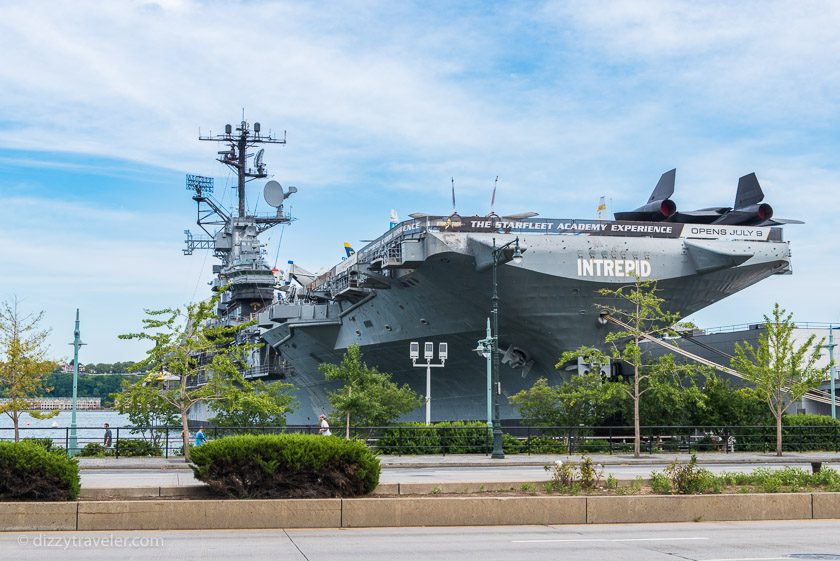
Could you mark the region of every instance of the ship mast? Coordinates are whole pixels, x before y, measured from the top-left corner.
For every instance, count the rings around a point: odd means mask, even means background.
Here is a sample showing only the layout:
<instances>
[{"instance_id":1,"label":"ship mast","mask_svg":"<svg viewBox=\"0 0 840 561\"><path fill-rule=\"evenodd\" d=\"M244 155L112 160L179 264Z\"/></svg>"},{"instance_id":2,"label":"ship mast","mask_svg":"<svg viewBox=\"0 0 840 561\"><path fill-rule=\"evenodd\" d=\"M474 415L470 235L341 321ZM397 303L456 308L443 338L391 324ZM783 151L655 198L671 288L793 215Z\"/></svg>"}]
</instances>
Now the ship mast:
<instances>
[{"instance_id":1,"label":"ship mast","mask_svg":"<svg viewBox=\"0 0 840 561\"><path fill-rule=\"evenodd\" d=\"M236 171L238 180L237 190L238 204L238 217L242 218L246 217L245 202L245 185L247 181L267 177L266 167L261 160L262 151L258 152L254 159L253 167L247 167L248 149L261 144L286 144L286 135L285 130L282 139L274 137L270 133L266 135L261 135L261 127L259 122L253 123L253 132L248 122L243 119L234 132L230 124L225 125L225 133L211 136L199 136L199 140L204 141L220 142L228 144L230 150L220 151L217 160Z\"/></svg>"},{"instance_id":2,"label":"ship mast","mask_svg":"<svg viewBox=\"0 0 840 561\"><path fill-rule=\"evenodd\" d=\"M227 145L226 149L218 151L217 161L234 170L237 176L237 212L232 216L220 202L213 198L214 183L213 178L187 174L187 190L193 191L193 198L196 202L198 214L196 222L209 237L194 237L187 229L184 253L190 256L195 249L212 249L217 257L227 266L240 257L255 259L254 251L244 246L241 242L251 240L256 244L255 236L278 224L287 224L293 220L283 209L285 199L298 190L292 186L285 189L276 181L268 181L264 188L264 196L269 206L275 207L275 212L261 215L248 214L246 207L245 186L252 180L265 178L269 175L263 159L264 149L260 148L254 153L249 153L249 149L265 144L286 144L286 132L281 138L262 133L260 123L256 122L252 125L243 119L235 131L230 123L225 126L223 134L199 136L199 140L223 143Z\"/></svg>"}]
</instances>

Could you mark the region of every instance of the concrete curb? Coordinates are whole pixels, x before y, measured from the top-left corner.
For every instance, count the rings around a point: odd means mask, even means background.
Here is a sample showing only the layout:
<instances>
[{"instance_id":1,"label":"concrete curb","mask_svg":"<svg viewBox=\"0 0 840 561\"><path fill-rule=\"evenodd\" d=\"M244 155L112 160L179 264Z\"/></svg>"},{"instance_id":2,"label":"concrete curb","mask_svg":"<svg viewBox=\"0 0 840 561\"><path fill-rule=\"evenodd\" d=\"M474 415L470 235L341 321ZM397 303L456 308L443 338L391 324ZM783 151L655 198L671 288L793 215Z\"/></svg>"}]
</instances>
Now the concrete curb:
<instances>
[{"instance_id":1,"label":"concrete curb","mask_svg":"<svg viewBox=\"0 0 840 561\"><path fill-rule=\"evenodd\" d=\"M473 526L583 524L753 520L780 520L834 518L840 517L840 493L787 493L678 496L572 497L568 496L509 497L387 497L340 499L212 500L157 500L87 501L60 503L2 503L0 510L0 531L227 529L391 527L404 526Z\"/></svg>"}]
</instances>

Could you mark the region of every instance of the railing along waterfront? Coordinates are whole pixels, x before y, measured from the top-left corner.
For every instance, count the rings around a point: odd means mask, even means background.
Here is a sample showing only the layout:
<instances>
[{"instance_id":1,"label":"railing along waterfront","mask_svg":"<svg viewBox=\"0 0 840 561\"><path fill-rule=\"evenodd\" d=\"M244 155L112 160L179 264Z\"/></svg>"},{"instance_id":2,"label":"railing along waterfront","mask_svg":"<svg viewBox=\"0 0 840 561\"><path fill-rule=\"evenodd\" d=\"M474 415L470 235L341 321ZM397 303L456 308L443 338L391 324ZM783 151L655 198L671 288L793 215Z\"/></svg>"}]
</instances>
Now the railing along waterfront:
<instances>
[{"instance_id":1,"label":"railing along waterfront","mask_svg":"<svg viewBox=\"0 0 840 561\"><path fill-rule=\"evenodd\" d=\"M444 455L449 454L489 454L492 449L492 432L486 425L444 426L397 425L374 427L352 426L351 437L360 439L383 454L407 455L420 454ZM502 425L505 454L627 454L633 452L634 444L633 428L624 426L526 426ZM669 453L693 453L772 452L776 445L776 426L641 426L641 451L646 454ZM82 455L135 456L182 456L181 427L126 427L111 427L112 441L110 449L103 448L104 432L103 427L77 427L77 451ZM788 451L827 451L840 452L840 426L783 426L783 450ZM319 425L297 425L254 427L222 427L203 425L205 434L210 441L234 434L278 434L282 433L319 434ZM19 427L20 439L50 439L53 449L67 449L71 440L70 427ZM1 427L0 441L15 440L12 427ZM345 428L337 426L332 429L334 436L343 437ZM195 430L190 434L190 444L194 444Z\"/></svg>"}]
</instances>

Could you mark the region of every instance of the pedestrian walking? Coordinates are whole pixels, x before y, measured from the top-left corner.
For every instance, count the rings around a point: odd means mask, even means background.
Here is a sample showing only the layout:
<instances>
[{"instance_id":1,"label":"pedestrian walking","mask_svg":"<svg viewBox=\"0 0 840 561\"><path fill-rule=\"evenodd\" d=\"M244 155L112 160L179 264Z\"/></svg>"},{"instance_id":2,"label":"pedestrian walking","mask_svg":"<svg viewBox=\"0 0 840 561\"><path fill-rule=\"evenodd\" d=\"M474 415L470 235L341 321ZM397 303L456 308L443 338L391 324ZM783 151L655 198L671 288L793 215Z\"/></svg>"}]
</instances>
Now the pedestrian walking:
<instances>
[{"instance_id":1,"label":"pedestrian walking","mask_svg":"<svg viewBox=\"0 0 840 561\"><path fill-rule=\"evenodd\" d=\"M103 447L107 449L112 447L112 431L110 430L109 423L104 423L104 427L105 431L103 441Z\"/></svg>"},{"instance_id":2,"label":"pedestrian walking","mask_svg":"<svg viewBox=\"0 0 840 561\"><path fill-rule=\"evenodd\" d=\"M200 446L206 442L207 442L207 438L206 437L202 427L199 427L198 431L196 432L195 439L195 446Z\"/></svg>"},{"instance_id":3,"label":"pedestrian walking","mask_svg":"<svg viewBox=\"0 0 840 561\"><path fill-rule=\"evenodd\" d=\"M330 427L327 420L326 416L322 414L319 418L320 420L320 426L319 433L324 436L330 436L331 434Z\"/></svg>"}]
</instances>

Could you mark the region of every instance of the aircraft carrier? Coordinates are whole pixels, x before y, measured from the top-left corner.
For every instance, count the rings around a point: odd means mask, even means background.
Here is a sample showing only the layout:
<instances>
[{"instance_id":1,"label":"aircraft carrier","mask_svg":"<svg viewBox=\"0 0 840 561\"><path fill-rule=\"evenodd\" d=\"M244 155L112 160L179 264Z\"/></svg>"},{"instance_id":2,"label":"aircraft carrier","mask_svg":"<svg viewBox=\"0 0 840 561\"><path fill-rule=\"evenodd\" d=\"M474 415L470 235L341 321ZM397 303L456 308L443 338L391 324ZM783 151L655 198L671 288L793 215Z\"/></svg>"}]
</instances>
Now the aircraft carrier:
<instances>
[{"instance_id":1,"label":"aircraft carrier","mask_svg":"<svg viewBox=\"0 0 840 561\"><path fill-rule=\"evenodd\" d=\"M569 373L553 368L561 353L582 345L600 345L608 328L594 304L607 303L597 291L632 283L636 277L657 281L668 310L687 316L775 274L790 274L790 250L779 225L799 221L774 218L754 173L740 178L734 206L680 212L673 200L675 169L663 174L646 204L632 211L615 213L616 220L546 219L532 213L514 216L411 215L324 273L314 275L290 262L285 272L268 266L258 237L264 230L293 220L284 211L284 201L297 190L270 180L262 186L265 200L276 212L261 216L249 214L243 205L246 182L268 177L262 150L247 152L263 143L285 143L243 120L237 128L227 125L224 134L200 138L225 144L217 159L238 173L239 211L228 211L212 197L212 179L188 175L187 186L198 206L198 223L209 236L198 238L187 232L187 254L196 249L212 249L222 264L215 266L215 287L232 284L219 309L221 321L257 321L242 337L267 343L251 357L247 376L286 380L296 385L300 404L289 423L313 423L329 406L326 394L336 384L325 381L317 366L324 362L340 362L348 345L359 344L366 362L425 395L425 369L414 367L409 356L409 342L448 343L446 366L433 370L431 420L486 419L486 361L473 350L485 336L491 303L493 261L496 254L499 299L498 338L501 357L500 388L504 397L529 387L541 376L556 382ZM507 419L519 416L503 397L500 418ZM406 420L421 420L424 411L418 410ZM202 419L207 413L197 409L192 416ZM508 251L493 252L511 241Z\"/></svg>"}]
</instances>

